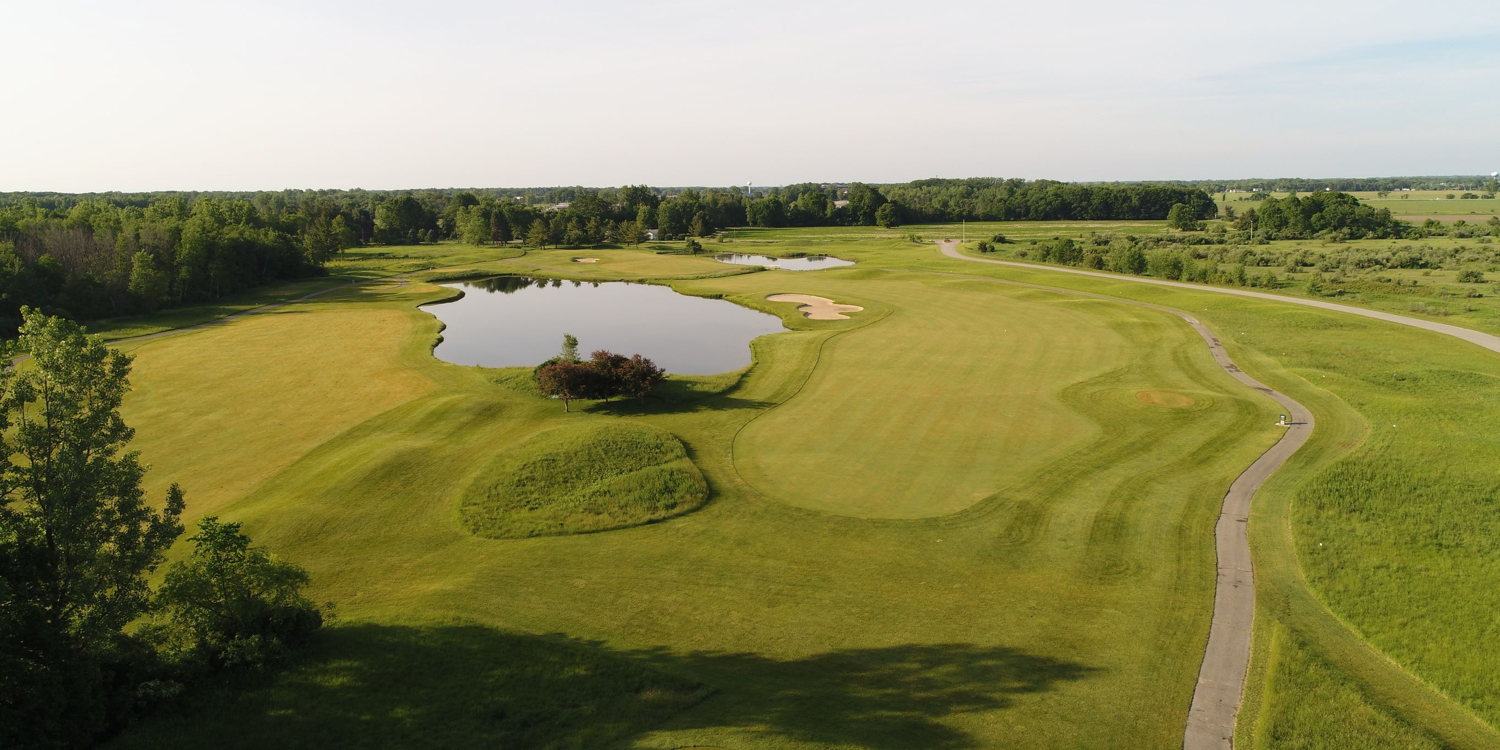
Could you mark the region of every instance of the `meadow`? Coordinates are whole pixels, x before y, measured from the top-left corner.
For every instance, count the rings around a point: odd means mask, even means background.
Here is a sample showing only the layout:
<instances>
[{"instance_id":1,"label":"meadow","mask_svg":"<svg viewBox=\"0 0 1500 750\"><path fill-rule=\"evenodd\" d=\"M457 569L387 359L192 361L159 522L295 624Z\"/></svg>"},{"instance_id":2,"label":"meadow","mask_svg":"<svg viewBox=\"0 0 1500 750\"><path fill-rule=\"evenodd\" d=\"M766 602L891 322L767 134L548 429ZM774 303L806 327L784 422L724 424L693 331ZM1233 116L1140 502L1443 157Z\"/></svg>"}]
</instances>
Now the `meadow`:
<instances>
[{"instance_id":1,"label":"meadow","mask_svg":"<svg viewBox=\"0 0 1500 750\"><path fill-rule=\"evenodd\" d=\"M444 245L352 251L330 279L377 280L199 331L128 345L138 356L128 413L154 486L182 482L192 516L215 511L313 573L315 599L335 601L341 621L285 675L253 681L126 733L116 747L311 745L601 747L1159 747L1179 745L1213 602L1213 525L1227 484L1277 437L1274 405L1220 372L1192 330L1167 313L1003 283L1016 280L1186 309L1213 327L1243 369L1311 407L1319 419L1312 440L1260 493L1251 527L1259 596L1252 677L1238 730L1242 747L1485 747L1500 744L1492 618L1500 585L1494 516L1500 449L1487 418L1500 400L1497 355L1423 331L1268 302L944 259L925 238L1164 232L1162 225L1037 225L735 231L708 250L835 254L859 265L815 273L757 272L648 248L537 252ZM781 315L791 332L756 339L754 367L718 378L677 379L650 405L596 404L572 414L530 393L518 372L448 365L430 356L438 324L416 306L446 294L430 280L502 271L576 278L647 278ZM464 497L515 473L553 435L575 440L596 430L627 430L677 463L668 435L710 489L702 507L649 524L527 538L481 538L463 523ZM845 321L809 321L765 295L812 294L865 307ZM110 330L150 331L147 319Z\"/></svg>"}]
</instances>

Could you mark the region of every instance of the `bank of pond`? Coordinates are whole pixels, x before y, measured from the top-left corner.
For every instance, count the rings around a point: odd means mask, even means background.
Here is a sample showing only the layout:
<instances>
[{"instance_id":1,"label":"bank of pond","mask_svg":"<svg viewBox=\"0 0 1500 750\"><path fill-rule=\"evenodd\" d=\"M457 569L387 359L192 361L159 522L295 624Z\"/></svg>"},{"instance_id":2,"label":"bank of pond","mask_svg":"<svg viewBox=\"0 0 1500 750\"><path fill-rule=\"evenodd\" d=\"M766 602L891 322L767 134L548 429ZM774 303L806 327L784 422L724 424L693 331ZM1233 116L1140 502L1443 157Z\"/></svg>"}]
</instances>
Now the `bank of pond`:
<instances>
[{"instance_id":1,"label":"bank of pond","mask_svg":"<svg viewBox=\"0 0 1500 750\"><path fill-rule=\"evenodd\" d=\"M504 276L443 285L464 292L460 299L424 307L446 325L434 355L449 363L490 367L534 366L556 355L564 334L576 336L583 354L599 349L643 354L671 374L713 374L736 370L751 364L750 341L759 336L786 330L779 317L725 301L681 294L665 286L625 282L584 282Z\"/></svg>"},{"instance_id":2,"label":"bank of pond","mask_svg":"<svg viewBox=\"0 0 1500 750\"><path fill-rule=\"evenodd\" d=\"M722 262L740 265L749 265L791 271L802 271L817 270L854 265L853 261L848 261L824 255L809 255L798 257L778 258L766 255L734 253L719 253L714 255L714 259Z\"/></svg>"}]
</instances>

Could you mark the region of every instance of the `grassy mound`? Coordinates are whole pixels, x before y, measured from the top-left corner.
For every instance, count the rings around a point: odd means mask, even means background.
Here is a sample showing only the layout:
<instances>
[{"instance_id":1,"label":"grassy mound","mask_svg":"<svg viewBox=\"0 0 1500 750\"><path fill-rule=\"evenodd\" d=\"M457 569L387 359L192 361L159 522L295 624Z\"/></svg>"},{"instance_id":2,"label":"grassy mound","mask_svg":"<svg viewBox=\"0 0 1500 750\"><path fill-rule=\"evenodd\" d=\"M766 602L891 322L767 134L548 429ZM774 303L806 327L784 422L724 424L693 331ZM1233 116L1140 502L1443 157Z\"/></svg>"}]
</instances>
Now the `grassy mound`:
<instances>
[{"instance_id":1,"label":"grassy mound","mask_svg":"<svg viewBox=\"0 0 1500 750\"><path fill-rule=\"evenodd\" d=\"M510 538L592 532L642 524L674 516L700 506L707 496L706 482L677 439L666 431L638 424L592 421L544 432L496 458L465 491L459 506L465 525L477 535L494 538Z\"/></svg>"}]
</instances>

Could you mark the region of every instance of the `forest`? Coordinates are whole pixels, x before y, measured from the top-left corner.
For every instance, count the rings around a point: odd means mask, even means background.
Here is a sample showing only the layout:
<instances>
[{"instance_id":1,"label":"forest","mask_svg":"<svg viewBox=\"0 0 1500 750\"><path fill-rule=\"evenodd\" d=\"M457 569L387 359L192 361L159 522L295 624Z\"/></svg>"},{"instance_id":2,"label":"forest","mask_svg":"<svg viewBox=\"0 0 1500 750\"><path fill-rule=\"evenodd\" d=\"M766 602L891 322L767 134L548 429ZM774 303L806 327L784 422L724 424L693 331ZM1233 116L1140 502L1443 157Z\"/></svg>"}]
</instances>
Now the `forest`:
<instances>
[{"instance_id":1,"label":"forest","mask_svg":"<svg viewBox=\"0 0 1500 750\"><path fill-rule=\"evenodd\" d=\"M1211 197L1201 189L1154 185L1095 185L983 178L958 180L932 179L897 185L806 183L765 189L719 188L662 189L639 185L618 188L442 189L406 191L322 190L66 194L0 193L0 334L15 332L23 305L77 320L112 318L212 300L274 281L323 274L323 265L350 247L371 244L400 245L455 239L478 245L522 241L536 247L642 243L653 229L661 241L706 236L728 227L881 226L966 220L1119 220L1164 219L1176 203L1200 219L1217 213Z\"/></svg>"}]
</instances>

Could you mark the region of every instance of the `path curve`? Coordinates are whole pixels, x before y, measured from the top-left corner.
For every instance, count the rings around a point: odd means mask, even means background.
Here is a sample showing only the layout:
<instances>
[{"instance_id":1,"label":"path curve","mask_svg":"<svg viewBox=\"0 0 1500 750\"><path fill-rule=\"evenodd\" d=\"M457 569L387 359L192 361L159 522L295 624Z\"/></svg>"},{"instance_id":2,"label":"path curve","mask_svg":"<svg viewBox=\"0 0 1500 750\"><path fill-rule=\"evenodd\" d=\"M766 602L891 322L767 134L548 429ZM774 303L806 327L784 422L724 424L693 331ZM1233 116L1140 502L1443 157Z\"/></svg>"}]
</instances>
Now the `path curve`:
<instances>
[{"instance_id":1,"label":"path curve","mask_svg":"<svg viewBox=\"0 0 1500 750\"><path fill-rule=\"evenodd\" d=\"M1335 311L1405 325L1452 336L1500 353L1500 336L1454 325L1335 303L1232 288L1217 287L1174 281L1049 265L978 258L960 253L955 243L949 240L939 242L943 254L957 259L1029 269L1095 277L1110 280L1186 289L1196 291L1253 298Z\"/></svg>"},{"instance_id":2,"label":"path curve","mask_svg":"<svg viewBox=\"0 0 1500 750\"><path fill-rule=\"evenodd\" d=\"M1083 292L1071 293L1159 310L1182 318L1202 337L1216 363L1235 380L1272 398L1286 410L1290 425L1280 439L1234 480L1224 498L1214 532L1217 564L1214 605L1208 641L1185 728L1183 746L1186 750L1224 750L1232 747L1236 717L1241 701L1250 657L1255 598L1253 569L1248 536L1248 520L1254 494L1308 439L1315 423L1311 412L1301 404L1244 373L1235 365L1213 333L1192 315L1173 308ZM950 240L938 243L944 255L968 261L1006 265L1030 266L961 255ZM1031 287L1054 290L1040 285L1022 284Z\"/></svg>"},{"instance_id":3,"label":"path curve","mask_svg":"<svg viewBox=\"0 0 1500 750\"><path fill-rule=\"evenodd\" d=\"M1225 498L1216 532L1218 567L1214 611L1209 640L1184 735L1184 750L1218 750L1232 747L1234 725L1247 672L1254 607L1254 584L1246 529L1253 492L1308 439L1313 421L1310 412L1293 400L1259 383L1239 370L1225 354L1218 340L1191 316L1171 308L1134 302L1170 312L1186 319L1208 343L1216 361L1236 379L1267 394L1287 408L1293 425L1285 436L1236 479ZM1266 300L1336 311L1448 335L1500 354L1500 336L1452 325L1339 304L1264 293L1012 261L993 260L964 255L950 239L938 242L942 254L956 259L1036 270L1042 270Z\"/></svg>"}]
</instances>

